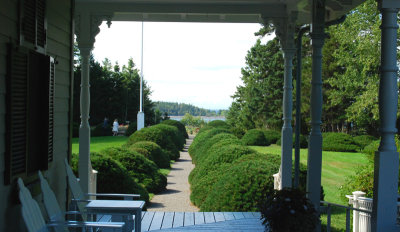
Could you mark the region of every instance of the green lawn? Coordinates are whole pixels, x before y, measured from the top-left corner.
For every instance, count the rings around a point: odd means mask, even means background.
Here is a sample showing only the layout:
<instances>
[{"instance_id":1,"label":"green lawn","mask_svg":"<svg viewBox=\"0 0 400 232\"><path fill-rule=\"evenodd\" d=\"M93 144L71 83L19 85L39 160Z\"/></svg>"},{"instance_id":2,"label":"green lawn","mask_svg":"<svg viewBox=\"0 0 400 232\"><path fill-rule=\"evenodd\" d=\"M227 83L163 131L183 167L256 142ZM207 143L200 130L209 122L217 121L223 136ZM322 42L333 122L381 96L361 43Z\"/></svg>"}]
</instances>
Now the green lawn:
<instances>
[{"instance_id":1,"label":"green lawn","mask_svg":"<svg viewBox=\"0 0 400 232\"><path fill-rule=\"evenodd\" d=\"M90 151L93 152L97 152L110 147L118 147L124 144L128 139L128 137L124 136L105 136L101 137L91 137L90 147ZM72 153L79 153L79 138L73 138L72 141Z\"/></svg>"},{"instance_id":2,"label":"green lawn","mask_svg":"<svg viewBox=\"0 0 400 232\"><path fill-rule=\"evenodd\" d=\"M340 188L345 182L347 176L355 174L355 167L366 164L368 161L367 157L363 154L359 153L337 152L331 152L323 151L322 156L322 173L321 180L325 195L325 201L346 205L347 204L340 192ZM334 209L332 213L332 231L344 231L345 227L345 210L341 209ZM281 147L274 144L267 147L250 146L259 152L264 153L281 155ZM300 154L300 163L307 165L307 149L301 149ZM326 217L321 217L323 222L326 221Z\"/></svg>"}]
</instances>

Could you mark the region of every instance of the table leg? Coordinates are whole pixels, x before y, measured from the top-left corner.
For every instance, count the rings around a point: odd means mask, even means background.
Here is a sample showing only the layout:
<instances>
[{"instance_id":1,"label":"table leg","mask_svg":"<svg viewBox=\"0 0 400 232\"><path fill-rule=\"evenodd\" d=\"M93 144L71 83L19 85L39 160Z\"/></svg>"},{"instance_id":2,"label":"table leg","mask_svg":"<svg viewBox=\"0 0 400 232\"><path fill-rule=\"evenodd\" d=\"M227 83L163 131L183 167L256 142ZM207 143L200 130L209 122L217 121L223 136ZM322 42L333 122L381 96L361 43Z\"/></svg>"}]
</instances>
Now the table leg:
<instances>
[{"instance_id":1,"label":"table leg","mask_svg":"<svg viewBox=\"0 0 400 232\"><path fill-rule=\"evenodd\" d=\"M139 209L135 211L135 232L141 232L141 221L142 211L143 210Z\"/></svg>"}]
</instances>

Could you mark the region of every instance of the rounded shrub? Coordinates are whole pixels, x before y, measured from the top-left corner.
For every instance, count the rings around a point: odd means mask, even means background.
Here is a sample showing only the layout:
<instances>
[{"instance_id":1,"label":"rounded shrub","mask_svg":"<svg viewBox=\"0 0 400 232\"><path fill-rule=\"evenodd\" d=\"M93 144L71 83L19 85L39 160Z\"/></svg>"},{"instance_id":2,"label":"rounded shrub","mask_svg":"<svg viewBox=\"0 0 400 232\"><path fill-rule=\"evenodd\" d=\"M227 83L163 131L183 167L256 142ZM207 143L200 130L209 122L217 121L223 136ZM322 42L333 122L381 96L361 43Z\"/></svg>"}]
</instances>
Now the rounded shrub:
<instances>
[{"instance_id":1,"label":"rounded shrub","mask_svg":"<svg viewBox=\"0 0 400 232\"><path fill-rule=\"evenodd\" d=\"M208 138L209 139L204 140L204 142L200 144L195 152L193 152L192 157L192 158L195 163L199 160L204 158L208 155L208 151L214 144L219 142L223 140L238 140L237 137L232 134L226 133L218 133L213 136Z\"/></svg>"},{"instance_id":2,"label":"rounded shrub","mask_svg":"<svg viewBox=\"0 0 400 232\"><path fill-rule=\"evenodd\" d=\"M140 153L150 160L154 162L159 168L170 168L170 157L163 150L160 146L153 142L149 141L140 141L135 143L130 146L129 147L130 150L140 149L144 149L148 152L143 153L139 151L139 153Z\"/></svg>"},{"instance_id":3,"label":"rounded shrub","mask_svg":"<svg viewBox=\"0 0 400 232\"><path fill-rule=\"evenodd\" d=\"M366 197L372 198L373 196L373 190L374 168L372 164L372 163L369 164L357 167L355 171L355 174L350 176L346 177L345 183L340 189L341 195L343 196L343 200L347 200L346 195L350 195L355 191L362 191L366 193Z\"/></svg>"},{"instance_id":4,"label":"rounded shrub","mask_svg":"<svg viewBox=\"0 0 400 232\"><path fill-rule=\"evenodd\" d=\"M263 130L265 138L269 140L268 141L272 144L276 144L277 142L281 137L281 133L280 131L270 130Z\"/></svg>"},{"instance_id":5,"label":"rounded shrub","mask_svg":"<svg viewBox=\"0 0 400 232\"><path fill-rule=\"evenodd\" d=\"M262 159L242 161L239 159L225 172L213 186L207 197L200 207L201 211L258 211L258 202L267 197L273 190L274 182L272 175L276 173L279 169L279 165Z\"/></svg>"},{"instance_id":6,"label":"rounded shrub","mask_svg":"<svg viewBox=\"0 0 400 232\"><path fill-rule=\"evenodd\" d=\"M211 127L229 127L229 126L225 121L221 120L212 120L214 121L210 121L207 125Z\"/></svg>"},{"instance_id":7,"label":"rounded shrub","mask_svg":"<svg viewBox=\"0 0 400 232\"><path fill-rule=\"evenodd\" d=\"M371 160L373 160L373 157L376 151L378 151L379 146L380 144L380 140L376 140L371 142L369 142L371 143L367 145L363 148L362 153L367 154L370 158L371 156Z\"/></svg>"},{"instance_id":8,"label":"rounded shrub","mask_svg":"<svg viewBox=\"0 0 400 232\"><path fill-rule=\"evenodd\" d=\"M231 145L219 146L209 153L207 157L203 161L202 159L201 165L197 165L192 171L189 176L189 181L192 183L196 182L199 179L209 175L209 172L213 170L218 168L221 164L228 164L233 162L237 159L245 155L257 153L257 152L247 146L232 144Z\"/></svg>"},{"instance_id":9,"label":"rounded shrub","mask_svg":"<svg viewBox=\"0 0 400 232\"><path fill-rule=\"evenodd\" d=\"M248 131L247 131L245 135L242 137L242 141L245 145L256 146L268 146L271 144L269 140L265 138L265 136L262 130L258 129L252 129Z\"/></svg>"},{"instance_id":10,"label":"rounded shrub","mask_svg":"<svg viewBox=\"0 0 400 232\"><path fill-rule=\"evenodd\" d=\"M126 168L119 162L113 159L109 156L94 152L92 152L91 155L92 168L98 171L97 178L97 192L102 193L115 193L136 194L140 194L142 200L149 202L149 198L148 191L142 186L136 182L131 176Z\"/></svg>"},{"instance_id":11,"label":"rounded shrub","mask_svg":"<svg viewBox=\"0 0 400 232\"><path fill-rule=\"evenodd\" d=\"M147 190L152 193L158 193L166 189L167 179L164 175L160 173L158 168L156 164L139 153L135 151L131 151L126 149L120 148L109 148L101 152L107 155L120 162L128 171L131 177L137 182L144 185Z\"/></svg>"},{"instance_id":12,"label":"rounded shrub","mask_svg":"<svg viewBox=\"0 0 400 232\"><path fill-rule=\"evenodd\" d=\"M354 141L358 144L361 150L363 149L372 142L378 140L376 137L369 135L359 135L361 136L357 136L353 137Z\"/></svg>"},{"instance_id":13,"label":"rounded shrub","mask_svg":"<svg viewBox=\"0 0 400 232\"><path fill-rule=\"evenodd\" d=\"M153 126L151 126L155 129L161 130L164 133L171 138L172 138L172 140L178 150L182 150L186 141L183 134L179 131L177 127L165 124L158 124Z\"/></svg>"},{"instance_id":14,"label":"rounded shrub","mask_svg":"<svg viewBox=\"0 0 400 232\"><path fill-rule=\"evenodd\" d=\"M230 133L230 131L226 129L222 128L211 128L202 132L199 132L195 138L190 146L188 151L191 156L192 156L193 160L193 162L195 162L195 158L193 158L197 155L196 153L198 150L206 141L207 140L217 134L222 133Z\"/></svg>"},{"instance_id":15,"label":"rounded shrub","mask_svg":"<svg viewBox=\"0 0 400 232\"><path fill-rule=\"evenodd\" d=\"M212 170L207 174L210 174L202 177L204 178L198 178L195 183L194 181L191 185L191 193L190 198L192 203L199 207L201 206L204 201L207 197L213 186L221 177L231 166L232 165L226 164L221 164L213 170Z\"/></svg>"},{"instance_id":16,"label":"rounded shrub","mask_svg":"<svg viewBox=\"0 0 400 232\"><path fill-rule=\"evenodd\" d=\"M189 138L189 137L186 130L185 126L182 122L175 120L165 120L160 123L163 124L174 126L178 128L178 129L186 139Z\"/></svg>"},{"instance_id":17,"label":"rounded shrub","mask_svg":"<svg viewBox=\"0 0 400 232\"><path fill-rule=\"evenodd\" d=\"M141 130L137 131L130 136L125 146L129 146L137 142L142 141L149 141L153 142L157 144L162 148L169 151L169 152L174 155L169 156L178 159L179 157L179 151L174 142L172 137L167 133L158 127L153 126L149 127L143 128ZM171 126L166 125L162 125L168 127L172 127L173 129L178 130L177 129Z\"/></svg>"},{"instance_id":18,"label":"rounded shrub","mask_svg":"<svg viewBox=\"0 0 400 232\"><path fill-rule=\"evenodd\" d=\"M300 148L308 148L308 144L306 136L300 134L299 139L300 137ZM295 134L293 134L293 138L292 139L293 143L293 147L295 147ZM281 136L277 141L276 143L277 145L281 145Z\"/></svg>"},{"instance_id":19,"label":"rounded shrub","mask_svg":"<svg viewBox=\"0 0 400 232\"><path fill-rule=\"evenodd\" d=\"M360 148L360 146L354 141L353 137L347 134L343 133L325 133L325 135L323 135L323 140L322 149L325 151L349 152L357 152Z\"/></svg>"},{"instance_id":20,"label":"rounded shrub","mask_svg":"<svg viewBox=\"0 0 400 232\"><path fill-rule=\"evenodd\" d=\"M246 131L241 128L233 127L229 130L234 134L234 135L240 139L243 137L246 132Z\"/></svg>"}]
</instances>

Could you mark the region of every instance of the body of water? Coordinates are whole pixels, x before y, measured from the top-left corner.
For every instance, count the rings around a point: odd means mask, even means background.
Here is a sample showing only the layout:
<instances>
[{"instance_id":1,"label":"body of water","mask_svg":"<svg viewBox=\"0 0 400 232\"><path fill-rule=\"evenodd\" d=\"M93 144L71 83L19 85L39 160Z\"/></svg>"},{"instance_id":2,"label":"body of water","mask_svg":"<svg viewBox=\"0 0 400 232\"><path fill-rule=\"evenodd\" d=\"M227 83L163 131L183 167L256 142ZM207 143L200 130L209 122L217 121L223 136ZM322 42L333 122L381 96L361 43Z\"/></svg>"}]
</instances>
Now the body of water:
<instances>
[{"instance_id":1,"label":"body of water","mask_svg":"<svg viewBox=\"0 0 400 232\"><path fill-rule=\"evenodd\" d=\"M208 122L216 120L221 120L225 121L226 119L225 117L221 116L209 116L211 117L205 116L200 116L204 121L208 123ZM184 117L182 116L170 116L169 115L170 119L179 121Z\"/></svg>"}]
</instances>

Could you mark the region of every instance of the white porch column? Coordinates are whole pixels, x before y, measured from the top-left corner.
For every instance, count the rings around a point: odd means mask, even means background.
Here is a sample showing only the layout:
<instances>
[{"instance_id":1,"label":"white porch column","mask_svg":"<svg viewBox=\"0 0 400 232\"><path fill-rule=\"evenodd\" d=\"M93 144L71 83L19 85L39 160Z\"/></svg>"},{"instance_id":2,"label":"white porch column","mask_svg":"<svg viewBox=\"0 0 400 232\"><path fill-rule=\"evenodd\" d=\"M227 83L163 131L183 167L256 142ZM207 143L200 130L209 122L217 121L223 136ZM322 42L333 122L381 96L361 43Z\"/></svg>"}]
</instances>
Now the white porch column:
<instances>
[{"instance_id":1,"label":"white porch column","mask_svg":"<svg viewBox=\"0 0 400 232\"><path fill-rule=\"evenodd\" d=\"M100 24L102 23L103 17L99 16L95 17L86 12L78 14L75 20L76 24L76 31L78 46L82 58L81 69L81 89L80 102L81 122L79 132L79 156L78 169L81 187L84 192L88 192L90 188L90 176L92 172L92 168L90 160L90 127L89 123L90 97L90 86L89 82L90 76L90 57L95 41L95 37L98 33Z\"/></svg>"},{"instance_id":2,"label":"white porch column","mask_svg":"<svg viewBox=\"0 0 400 232\"><path fill-rule=\"evenodd\" d=\"M295 50L294 35L294 24L291 23L291 19L283 20L276 23L277 28L276 33L280 40L281 46L283 52L284 60L284 71L283 114L283 124L281 136L281 182L280 186L283 188L288 187L292 187L292 161L293 139L293 131L291 123L292 121L292 89L293 91L292 80L293 60L296 49Z\"/></svg>"},{"instance_id":3,"label":"white porch column","mask_svg":"<svg viewBox=\"0 0 400 232\"><path fill-rule=\"evenodd\" d=\"M375 154L374 167L374 186L373 207L372 220L371 224L373 232L378 232L382 231L389 232L400 231L400 226L396 226L397 210L398 183L399 161L399 154L396 147L394 136L397 132L396 125L398 97L397 66L397 28L398 30L397 18L398 8L400 8L400 2L391 0L379 0L379 7L382 16L381 33L381 58L380 75L379 98L379 104L380 126L379 131L381 136L381 140L379 148Z\"/></svg>"},{"instance_id":4,"label":"white porch column","mask_svg":"<svg viewBox=\"0 0 400 232\"><path fill-rule=\"evenodd\" d=\"M326 36L324 32L325 26L325 0L313 0L311 33L312 43L312 76L311 103L310 101L311 109L311 129L308 148L308 161L307 184L308 197L314 205L318 212L319 211L320 199L321 177L322 161L322 136L320 127L321 123L322 107L322 51L324 40ZM315 231L321 231L320 224Z\"/></svg>"}]
</instances>

